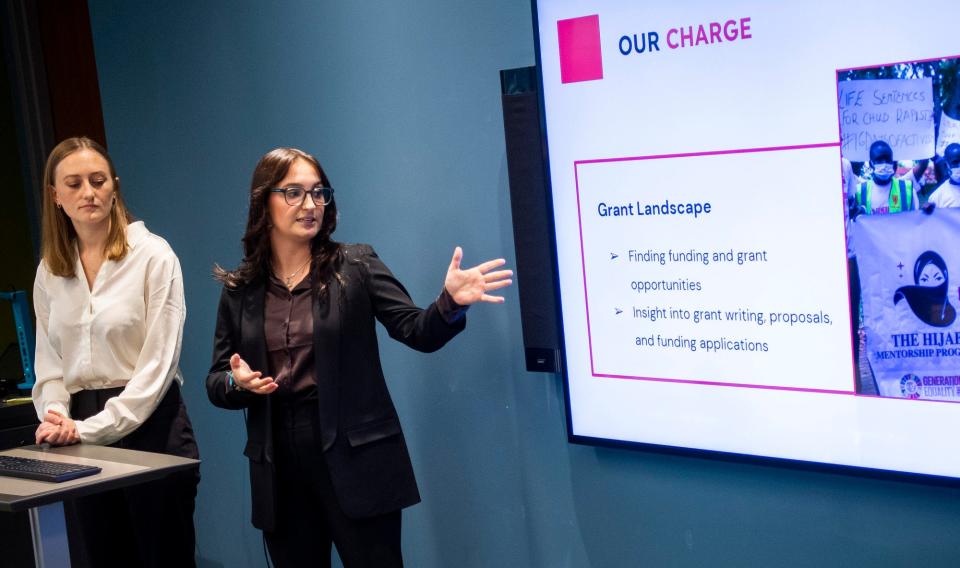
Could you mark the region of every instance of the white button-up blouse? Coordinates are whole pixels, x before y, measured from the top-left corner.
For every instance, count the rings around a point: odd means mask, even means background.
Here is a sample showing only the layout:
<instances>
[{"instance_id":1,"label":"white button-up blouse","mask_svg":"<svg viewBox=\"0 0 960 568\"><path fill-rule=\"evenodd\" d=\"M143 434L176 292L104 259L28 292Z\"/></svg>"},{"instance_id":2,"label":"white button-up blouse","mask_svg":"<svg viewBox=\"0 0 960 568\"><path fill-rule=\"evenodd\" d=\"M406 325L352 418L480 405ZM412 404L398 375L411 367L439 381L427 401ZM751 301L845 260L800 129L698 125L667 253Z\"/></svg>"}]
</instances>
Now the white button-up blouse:
<instances>
[{"instance_id":1,"label":"white button-up blouse","mask_svg":"<svg viewBox=\"0 0 960 568\"><path fill-rule=\"evenodd\" d=\"M120 395L109 399L102 411L76 424L82 443L110 444L132 432L150 416L174 380L184 383L178 365L186 313L181 270L178 259L166 241L148 231L142 221L127 226L128 254L120 261L104 260L91 289L86 282L78 254L76 261L76 277L65 278L52 275L41 260L33 289L37 324L34 401L40 420L51 408L69 416L70 394L83 390L124 387Z\"/></svg>"}]
</instances>

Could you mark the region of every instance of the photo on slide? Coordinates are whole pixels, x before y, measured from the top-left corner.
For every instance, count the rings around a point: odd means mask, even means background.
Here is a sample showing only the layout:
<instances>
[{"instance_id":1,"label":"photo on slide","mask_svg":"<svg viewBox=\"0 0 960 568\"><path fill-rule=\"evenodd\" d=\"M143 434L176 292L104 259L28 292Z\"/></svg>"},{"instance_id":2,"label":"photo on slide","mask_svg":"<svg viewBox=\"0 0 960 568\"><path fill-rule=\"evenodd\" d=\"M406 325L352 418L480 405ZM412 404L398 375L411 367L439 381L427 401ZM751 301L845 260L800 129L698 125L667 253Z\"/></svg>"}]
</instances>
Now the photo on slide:
<instances>
[{"instance_id":1,"label":"photo on slide","mask_svg":"<svg viewBox=\"0 0 960 568\"><path fill-rule=\"evenodd\" d=\"M960 401L960 273L960 58L951 57L837 71L838 115L841 146L842 198L847 229L848 276L857 394L920 400Z\"/></svg>"}]
</instances>

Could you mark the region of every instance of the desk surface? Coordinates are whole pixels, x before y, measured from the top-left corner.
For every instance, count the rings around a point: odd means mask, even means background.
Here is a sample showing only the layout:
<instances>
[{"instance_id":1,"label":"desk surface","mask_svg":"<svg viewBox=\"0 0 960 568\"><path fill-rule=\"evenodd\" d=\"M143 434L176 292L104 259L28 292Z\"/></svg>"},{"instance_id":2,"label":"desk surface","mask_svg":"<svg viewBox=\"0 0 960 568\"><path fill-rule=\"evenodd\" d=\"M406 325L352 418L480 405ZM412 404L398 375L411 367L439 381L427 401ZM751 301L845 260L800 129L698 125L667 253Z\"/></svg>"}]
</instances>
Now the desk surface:
<instances>
[{"instance_id":1,"label":"desk surface","mask_svg":"<svg viewBox=\"0 0 960 568\"><path fill-rule=\"evenodd\" d=\"M18 511L46 504L145 482L163 477L175 472L199 467L200 461L162 454L84 444L56 447L45 450L36 445L2 451L0 455L7 455L100 466L103 470L98 474L60 483L47 482L0 476L0 511Z\"/></svg>"}]
</instances>

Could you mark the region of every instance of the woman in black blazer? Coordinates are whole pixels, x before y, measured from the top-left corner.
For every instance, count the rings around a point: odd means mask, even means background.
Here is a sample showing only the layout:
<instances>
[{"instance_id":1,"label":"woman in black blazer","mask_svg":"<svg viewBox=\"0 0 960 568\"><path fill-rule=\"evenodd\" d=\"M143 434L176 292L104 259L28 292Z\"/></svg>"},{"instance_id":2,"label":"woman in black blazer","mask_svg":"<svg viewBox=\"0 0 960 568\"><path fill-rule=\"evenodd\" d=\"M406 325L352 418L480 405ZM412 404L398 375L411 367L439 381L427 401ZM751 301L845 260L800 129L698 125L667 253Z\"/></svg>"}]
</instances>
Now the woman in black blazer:
<instances>
[{"instance_id":1,"label":"woman in black blazer","mask_svg":"<svg viewBox=\"0 0 960 568\"><path fill-rule=\"evenodd\" d=\"M502 303L503 299L487 293L511 284L512 271L496 269L504 264L502 258L461 270L462 249L456 248L439 298L425 309L419 309L369 245L345 245L331 240L338 219L332 187L316 158L297 149L279 148L263 156L253 174L243 260L237 270L214 269L224 286L219 306L212 365L206 383L209 399L223 409L247 409L247 442L244 452L249 459L254 525L262 530L276 566L329 566L331 543L335 544L344 566L401 566L400 510L421 500L398 418L386 386L378 354L375 320L379 320L392 337L421 352L434 352L465 328L465 307L478 301Z\"/></svg>"}]
</instances>

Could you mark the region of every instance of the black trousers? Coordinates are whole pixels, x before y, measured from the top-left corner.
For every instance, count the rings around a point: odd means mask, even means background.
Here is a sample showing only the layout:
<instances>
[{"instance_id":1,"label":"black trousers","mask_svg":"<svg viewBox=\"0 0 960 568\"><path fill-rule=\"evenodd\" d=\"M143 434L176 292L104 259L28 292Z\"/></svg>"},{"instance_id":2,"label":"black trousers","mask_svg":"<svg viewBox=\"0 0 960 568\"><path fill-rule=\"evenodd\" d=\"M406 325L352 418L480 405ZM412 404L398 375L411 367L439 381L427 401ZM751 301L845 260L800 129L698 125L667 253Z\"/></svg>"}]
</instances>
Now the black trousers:
<instances>
[{"instance_id":1,"label":"black trousers","mask_svg":"<svg viewBox=\"0 0 960 568\"><path fill-rule=\"evenodd\" d=\"M318 406L315 398L301 398L274 406L274 438L277 475L278 523L275 531L264 533L271 558L277 568L330 567L331 543L335 545L345 568L379 568L402 567L401 542L401 511L366 519L351 519L344 514L337 500L320 444Z\"/></svg>"},{"instance_id":2,"label":"black trousers","mask_svg":"<svg viewBox=\"0 0 960 568\"><path fill-rule=\"evenodd\" d=\"M101 493L64 502L71 562L74 567L195 567L195 537L193 519L199 472L195 470L173 474L166 478L126 488ZM199 454L178 384L174 382L153 414L136 430L111 446L198 459ZM75 419L84 419L99 412L110 398L118 395L123 388L81 391L73 395L71 401L71 416Z\"/></svg>"}]
</instances>

